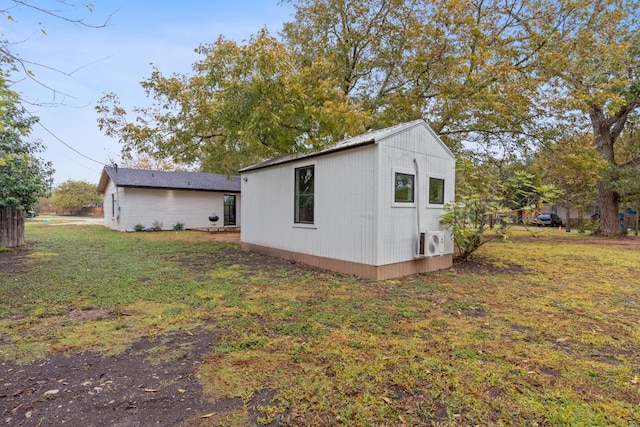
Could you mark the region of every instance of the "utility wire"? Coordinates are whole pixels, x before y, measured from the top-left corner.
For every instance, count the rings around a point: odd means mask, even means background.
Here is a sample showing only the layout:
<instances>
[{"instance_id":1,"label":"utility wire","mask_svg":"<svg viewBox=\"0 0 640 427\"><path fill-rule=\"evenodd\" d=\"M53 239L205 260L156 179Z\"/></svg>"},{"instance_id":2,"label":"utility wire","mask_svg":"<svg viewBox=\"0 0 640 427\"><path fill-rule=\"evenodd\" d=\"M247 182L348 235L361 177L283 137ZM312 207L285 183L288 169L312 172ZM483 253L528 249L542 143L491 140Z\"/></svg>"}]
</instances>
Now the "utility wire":
<instances>
[{"instance_id":1,"label":"utility wire","mask_svg":"<svg viewBox=\"0 0 640 427\"><path fill-rule=\"evenodd\" d=\"M68 144L56 135L40 122L38 120L37 124L43 128L43 129L57 140L70 149L79 155L102 166L104 165L104 162L98 161L85 155L74 148Z\"/></svg>"}]
</instances>

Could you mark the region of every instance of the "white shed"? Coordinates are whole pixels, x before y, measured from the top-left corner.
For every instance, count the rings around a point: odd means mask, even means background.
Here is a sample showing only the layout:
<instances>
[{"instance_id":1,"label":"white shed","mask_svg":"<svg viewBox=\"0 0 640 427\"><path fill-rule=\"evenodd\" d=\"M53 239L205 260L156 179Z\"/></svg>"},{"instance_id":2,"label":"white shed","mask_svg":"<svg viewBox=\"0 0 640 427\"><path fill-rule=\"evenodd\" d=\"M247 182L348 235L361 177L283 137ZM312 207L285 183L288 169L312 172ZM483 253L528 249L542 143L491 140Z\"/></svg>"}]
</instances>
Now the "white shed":
<instances>
[{"instance_id":1,"label":"white shed","mask_svg":"<svg viewBox=\"0 0 640 427\"><path fill-rule=\"evenodd\" d=\"M104 167L98 186L98 192L104 195L104 226L121 231L134 231L137 224L149 227L162 224L162 229L170 230L178 223L183 224L185 229L198 229L212 227L209 216L215 213L220 219L215 225L219 227L240 227L240 177L216 174L180 171L170 172L112 167Z\"/></svg>"},{"instance_id":2,"label":"white shed","mask_svg":"<svg viewBox=\"0 0 640 427\"><path fill-rule=\"evenodd\" d=\"M326 269L376 279L384 279L448 268L453 264L453 241L450 233L444 230L440 222L444 204L454 199L455 163L454 155L422 119L384 129L371 132L345 140L335 146L318 152L272 159L241 170L242 212L243 222L241 237L243 249L293 260Z\"/></svg>"}]
</instances>

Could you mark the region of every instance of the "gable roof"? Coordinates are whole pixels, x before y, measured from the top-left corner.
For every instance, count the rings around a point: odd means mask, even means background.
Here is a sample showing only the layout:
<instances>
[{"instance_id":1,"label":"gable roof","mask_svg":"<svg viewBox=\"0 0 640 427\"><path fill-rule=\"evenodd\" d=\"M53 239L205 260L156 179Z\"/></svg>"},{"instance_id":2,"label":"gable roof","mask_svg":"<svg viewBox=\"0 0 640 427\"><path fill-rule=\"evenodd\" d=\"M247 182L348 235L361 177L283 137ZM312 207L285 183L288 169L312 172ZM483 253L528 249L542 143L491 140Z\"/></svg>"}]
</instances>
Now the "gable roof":
<instances>
[{"instance_id":1,"label":"gable roof","mask_svg":"<svg viewBox=\"0 0 640 427\"><path fill-rule=\"evenodd\" d=\"M162 189L173 189L207 191L211 191L240 192L240 177L208 173L176 171L172 172L111 167L105 166L103 170L101 176L97 189L99 193L104 194L107 185L110 179L117 187L151 188Z\"/></svg>"},{"instance_id":2,"label":"gable roof","mask_svg":"<svg viewBox=\"0 0 640 427\"><path fill-rule=\"evenodd\" d=\"M319 151L306 153L301 153L273 158L245 168L241 169L240 172L245 172L265 168L276 165L292 162L301 159L310 158L362 146L378 143L383 140L417 126L424 126L453 159L454 155L438 136L427 124L423 119L419 119L413 121L400 124L390 127L365 133L354 137L343 140L331 147Z\"/></svg>"}]
</instances>

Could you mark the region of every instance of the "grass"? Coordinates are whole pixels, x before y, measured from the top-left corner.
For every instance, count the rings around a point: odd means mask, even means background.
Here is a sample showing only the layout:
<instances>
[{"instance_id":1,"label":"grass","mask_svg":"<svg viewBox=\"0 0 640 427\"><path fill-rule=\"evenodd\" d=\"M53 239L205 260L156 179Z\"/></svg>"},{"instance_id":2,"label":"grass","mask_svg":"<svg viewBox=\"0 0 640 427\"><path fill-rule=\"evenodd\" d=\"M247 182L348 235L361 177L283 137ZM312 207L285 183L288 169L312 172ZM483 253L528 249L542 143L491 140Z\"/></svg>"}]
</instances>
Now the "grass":
<instances>
[{"instance_id":1,"label":"grass","mask_svg":"<svg viewBox=\"0 0 640 427\"><path fill-rule=\"evenodd\" d=\"M55 352L101 351L106 355L117 354L142 337L153 337L169 331L205 328L216 332L217 340L197 372L210 400L241 399L246 402L266 393L271 397L259 409L258 422L298 425L601 425L640 426L640 288L636 267L640 264L639 241L605 241L578 234L535 229L536 237L517 230L511 240L484 246L473 264L438 273L380 282L365 281L241 252L235 244L215 242L209 234L190 231L122 234L96 226L77 226L28 223L27 240L33 244L24 270L0 275L0 358L26 363ZM189 425L244 425L250 418L246 410L234 406L228 411L189 421Z\"/></svg>"}]
</instances>

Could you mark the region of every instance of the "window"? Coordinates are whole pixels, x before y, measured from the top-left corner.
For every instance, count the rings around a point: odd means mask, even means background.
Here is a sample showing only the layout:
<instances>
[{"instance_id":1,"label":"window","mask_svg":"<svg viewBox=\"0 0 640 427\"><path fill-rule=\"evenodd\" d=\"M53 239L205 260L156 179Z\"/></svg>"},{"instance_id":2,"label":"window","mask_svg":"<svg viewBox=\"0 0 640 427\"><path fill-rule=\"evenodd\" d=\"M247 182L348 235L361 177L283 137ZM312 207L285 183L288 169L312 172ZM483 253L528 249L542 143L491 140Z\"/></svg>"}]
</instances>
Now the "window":
<instances>
[{"instance_id":1,"label":"window","mask_svg":"<svg viewBox=\"0 0 640 427\"><path fill-rule=\"evenodd\" d=\"M112 217L115 217L115 194L112 193L111 196L111 208Z\"/></svg>"},{"instance_id":2,"label":"window","mask_svg":"<svg viewBox=\"0 0 640 427\"><path fill-rule=\"evenodd\" d=\"M229 195L225 194L223 197L224 213L224 226L236 226L236 195Z\"/></svg>"},{"instance_id":3,"label":"window","mask_svg":"<svg viewBox=\"0 0 640 427\"><path fill-rule=\"evenodd\" d=\"M445 180L437 178L429 178L429 204L444 204L444 188Z\"/></svg>"},{"instance_id":4,"label":"window","mask_svg":"<svg viewBox=\"0 0 640 427\"><path fill-rule=\"evenodd\" d=\"M394 201L401 203L414 203L414 175L395 172L395 182L394 186L395 192L395 196Z\"/></svg>"},{"instance_id":5,"label":"window","mask_svg":"<svg viewBox=\"0 0 640 427\"><path fill-rule=\"evenodd\" d=\"M295 169L295 194L294 223L314 224L314 166L312 165Z\"/></svg>"}]
</instances>

